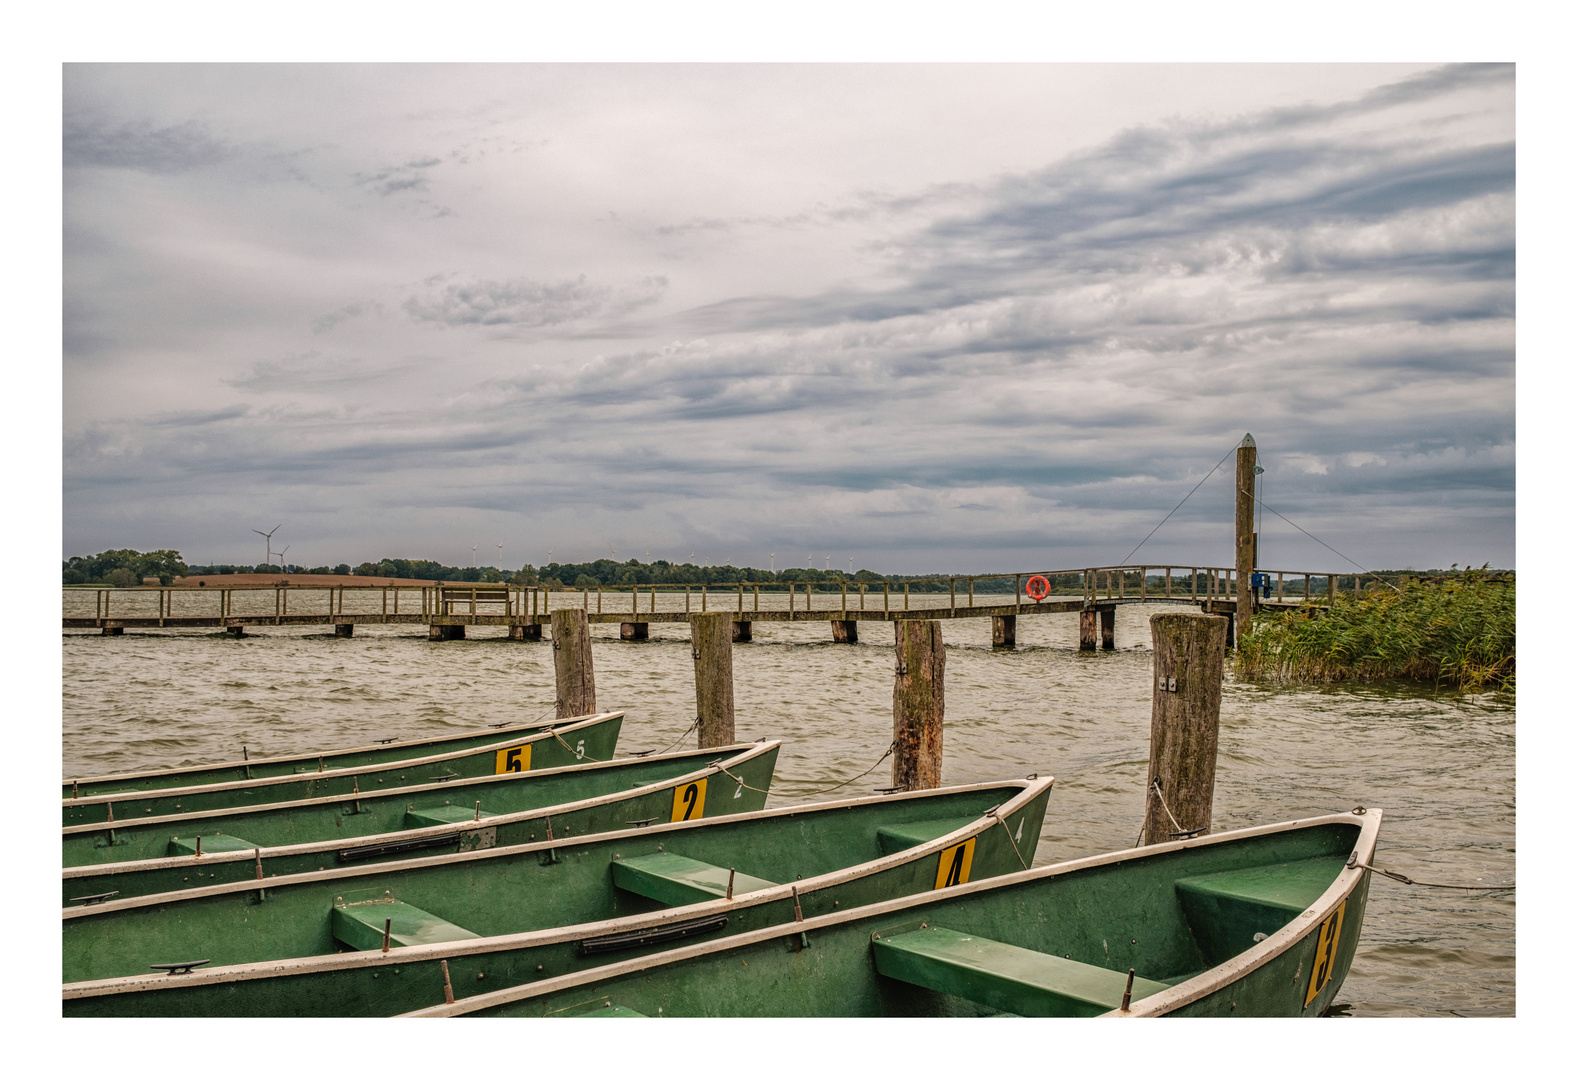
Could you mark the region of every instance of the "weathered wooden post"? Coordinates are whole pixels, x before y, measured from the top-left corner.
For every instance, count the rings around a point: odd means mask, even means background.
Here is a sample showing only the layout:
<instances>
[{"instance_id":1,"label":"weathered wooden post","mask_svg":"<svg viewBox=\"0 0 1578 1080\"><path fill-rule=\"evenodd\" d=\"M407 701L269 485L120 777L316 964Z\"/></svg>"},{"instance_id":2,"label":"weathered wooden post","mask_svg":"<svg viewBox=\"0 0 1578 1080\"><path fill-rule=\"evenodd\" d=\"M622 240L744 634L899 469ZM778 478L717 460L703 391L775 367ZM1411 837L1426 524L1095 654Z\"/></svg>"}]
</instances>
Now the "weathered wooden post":
<instances>
[{"instance_id":1,"label":"weathered wooden post","mask_svg":"<svg viewBox=\"0 0 1578 1080\"><path fill-rule=\"evenodd\" d=\"M1210 831L1227 621L1220 616L1179 612L1154 614L1150 619L1153 642L1153 704L1143 843L1160 843Z\"/></svg>"},{"instance_id":2,"label":"weathered wooden post","mask_svg":"<svg viewBox=\"0 0 1578 1080\"><path fill-rule=\"evenodd\" d=\"M1116 606L1100 608L1101 640L1101 646L1104 651L1115 651L1115 626Z\"/></svg>"},{"instance_id":3,"label":"weathered wooden post","mask_svg":"<svg viewBox=\"0 0 1578 1080\"><path fill-rule=\"evenodd\" d=\"M894 694L894 730L893 787L900 790L920 790L940 787L943 741L945 654L940 620L905 619L895 621L896 655Z\"/></svg>"},{"instance_id":4,"label":"weathered wooden post","mask_svg":"<svg viewBox=\"0 0 1578 1080\"><path fill-rule=\"evenodd\" d=\"M992 616L992 648L1016 649L1016 631L1017 615L1010 614L1001 616Z\"/></svg>"},{"instance_id":5,"label":"weathered wooden post","mask_svg":"<svg viewBox=\"0 0 1578 1080\"><path fill-rule=\"evenodd\" d=\"M752 641L752 622L748 620L737 620L733 622L732 631L732 637L735 642L748 642Z\"/></svg>"},{"instance_id":6,"label":"weathered wooden post","mask_svg":"<svg viewBox=\"0 0 1578 1080\"><path fill-rule=\"evenodd\" d=\"M1233 646L1236 648L1243 635L1249 631L1255 603L1251 582L1256 560L1256 548L1253 523L1255 474L1257 451L1253 436L1246 433L1237 450L1235 508L1235 545L1236 597Z\"/></svg>"},{"instance_id":7,"label":"weathered wooden post","mask_svg":"<svg viewBox=\"0 0 1578 1080\"><path fill-rule=\"evenodd\" d=\"M833 643L858 644L858 621L849 619L838 619L830 621Z\"/></svg>"},{"instance_id":8,"label":"weathered wooden post","mask_svg":"<svg viewBox=\"0 0 1578 1080\"><path fill-rule=\"evenodd\" d=\"M636 640L649 640L649 623L644 622L620 622L620 634L621 640L631 641Z\"/></svg>"},{"instance_id":9,"label":"weathered wooden post","mask_svg":"<svg viewBox=\"0 0 1578 1080\"><path fill-rule=\"evenodd\" d=\"M696 690L697 715L699 719L699 748L728 745L735 742L732 667L733 611L716 611L692 615L690 619Z\"/></svg>"},{"instance_id":10,"label":"weathered wooden post","mask_svg":"<svg viewBox=\"0 0 1578 1080\"><path fill-rule=\"evenodd\" d=\"M1079 612L1079 628L1080 632L1079 645L1079 651L1095 651L1097 647L1099 616L1097 609L1088 605Z\"/></svg>"},{"instance_id":11,"label":"weathered wooden post","mask_svg":"<svg viewBox=\"0 0 1578 1080\"><path fill-rule=\"evenodd\" d=\"M556 681L557 707L556 718L562 718L592 714L596 711L595 684L588 618L585 608L564 608L551 612L551 632Z\"/></svg>"},{"instance_id":12,"label":"weathered wooden post","mask_svg":"<svg viewBox=\"0 0 1578 1080\"><path fill-rule=\"evenodd\" d=\"M353 636L355 623L346 622L334 623L334 636L348 638Z\"/></svg>"}]
</instances>

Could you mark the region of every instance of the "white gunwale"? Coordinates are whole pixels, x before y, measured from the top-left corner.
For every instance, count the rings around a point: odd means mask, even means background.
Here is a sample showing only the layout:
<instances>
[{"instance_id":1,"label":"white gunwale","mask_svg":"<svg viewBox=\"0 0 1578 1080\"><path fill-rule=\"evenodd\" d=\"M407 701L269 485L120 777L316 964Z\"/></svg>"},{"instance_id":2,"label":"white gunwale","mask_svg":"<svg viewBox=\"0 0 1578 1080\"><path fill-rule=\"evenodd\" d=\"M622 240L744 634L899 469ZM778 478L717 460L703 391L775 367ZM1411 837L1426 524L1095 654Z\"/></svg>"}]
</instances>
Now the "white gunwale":
<instances>
[{"instance_id":1,"label":"white gunwale","mask_svg":"<svg viewBox=\"0 0 1578 1080\"><path fill-rule=\"evenodd\" d=\"M406 759L397 759L363 766L293 773L276 776L175 788L158 788L90 795L62 800L63 808L119 802L130 802L142 798L180 797L228 790L255 789L310 780L366 776L377 773L408 769L486 754L564 736L609 722L625 715L621 712L608 712L567 720L564 726L548 726L529 729L532 733L524 738L518 734L488 744ZM313 756L297 760L313 761ZM239 763L255 765L261 761ZM119 824L130 825L128 820Z\"/></svg>"},{"instance_id":2,"label":"white gunwale","mask_svg":"<svg viewBox=\"0 0 1578 1080\"><path fill-rule=\"evenodd\" d=\"M538 721L472 730L427 738L393 741L279 756L242 759L232 761L196 764L172 769L143 771L82 777L67 777L62 784L93 784L139 780L196 771L296 762L312 762L321 756L380 751L428 745L492 734L507 735L524 731L537 730L594 717L616 715L610 712L543 722Z\"/></svg>"}]
</instances>

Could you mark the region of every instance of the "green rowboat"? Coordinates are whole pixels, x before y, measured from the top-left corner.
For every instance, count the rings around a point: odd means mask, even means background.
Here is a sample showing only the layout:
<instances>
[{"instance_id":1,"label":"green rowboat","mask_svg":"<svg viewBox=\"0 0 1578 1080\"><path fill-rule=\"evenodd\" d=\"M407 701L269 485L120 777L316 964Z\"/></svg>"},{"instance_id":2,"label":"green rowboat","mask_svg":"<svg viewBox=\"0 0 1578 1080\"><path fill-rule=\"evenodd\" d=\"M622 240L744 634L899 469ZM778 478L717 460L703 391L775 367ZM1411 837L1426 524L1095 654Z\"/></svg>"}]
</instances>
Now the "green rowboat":
<instances>
[{"instance_id":1,"label":"green rowboat","mask_svg":"<svg viewBox=\"0 0 1578 1080\"><path fill-rule=\"evenodd\" d=\"M401 786L531 771L613 758L624 714L615 712L572 719L511 734L493 731L491 740L425 754L411 754L392 760L319 770L304 768L284 775L136 792L87 795L63 800L63 826L140 821L155 817L174 817L205 811L347 795L357 791L384 790Z\"/></svg>"},{"instance_id":2,"label":"green rowboat","mask_svg":"<svg viewBox=\"0 0 1578 1080\"><path fill-rule=\"evenodd\" d=\"M1074 1016L1317 1016L1330 1004L1349 969L1360 934L1381 811L1355 811L1086 858L806 919L790 927L774 927L483 994L461 994L409 1016L936 1016L991 1015Z\"/></svg>"},{"instance_id":3,"label":"green rowboat","mask_svg":"<svg viewBox=\"0 0 1578 1080\"><path fill-rule=\"evenodd\" d=\"M365 746L294 755L245 759L237 761L63 780L62 800L253 780L325 770L355 769L486 745L514 735L573 722L576 718L557 720L499 726L416 740L384 740Z\"/></svg>"},{"instance_id":4,"label":"green rowboat","mask_svg":"<svg viewBox=\"0 0 1578 1080\"><path fill-rule=\"evenodd\" d=\"M64 975L75 982L63 988L66 1015L389 1015L441 1000L446 975L457 997L650 953L678 942L733 934L787 924L880 900L1021 869L1033 859L1052 780L1034 778L778 809L409 862L332 870L64 912ZM199 957L215 963L178 974L161 973Z\"/></svg>"},{"instance_id":5,"label":"green rowboat","mask_svg":"<svg viewBox=\"0 0 1578 1080\"><path fill-rule=\"evenodd\" d=\"M166 875L154 890L257 877L256 861L274 875L319 869L331 864L429 855L438 851L502 846L544 839L546 816L559 836L626 828L632 823L666 821L762 809L780 743L771 741L401 788L139 821L79 826L62 830L64 863L66 898L93 896L115 890L129 896L148 886L104 884L106 875L183 866L191 881L176 885ZM126 866L160 859L162 865Z\"/></svg>"}]
</instances>

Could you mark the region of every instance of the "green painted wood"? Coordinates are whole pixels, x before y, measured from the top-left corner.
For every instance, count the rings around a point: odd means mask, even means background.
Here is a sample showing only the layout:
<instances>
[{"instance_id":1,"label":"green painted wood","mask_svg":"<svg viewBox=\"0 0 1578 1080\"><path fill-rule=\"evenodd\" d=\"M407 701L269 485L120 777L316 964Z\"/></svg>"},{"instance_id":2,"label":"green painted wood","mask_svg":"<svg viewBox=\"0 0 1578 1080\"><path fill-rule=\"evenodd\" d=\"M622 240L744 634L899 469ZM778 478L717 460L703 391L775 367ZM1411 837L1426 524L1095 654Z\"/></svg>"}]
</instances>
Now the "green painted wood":
<instances>
[{"instance_id":1,"label":"green painted wood","mask_svg":"<svg viewBox=\"0 0 1578 1080\"><path fill-rule=\"evenodd\" d=\"M654 854L616 861L612 867L613 881L616 887L667 905L676 906L726 896L732 869L704 862L671 852L659 852ZM737 895L771 887L777 883L736 871L734 873L733 892Z\"/></svg>"},{"instance_id":2,"label":"green painted wood","mask_svg":"<svg viewBox=\"0 0 1578 1080\"><path fill-rule=\"evenodd\" d=\"M550 729L534 729L512 736L500 734L480 745L352 767L316 769L316 762L290 775L248 781L69 799L62 803L63 827L106 822L128 823L153 818L188 816L199 812L372 792L465 778L490 777L505 771L519 771L523 761L534 771L613 759L624 714L612 713L591 720L581 719Z\"/></svg>"},{"instance_id":3,"label":"green painted wood","mask_svg":"<svg viewBox=\"0 0 1578 1080\"><path fill-rule=\"evenodd\" d=\"M196 856L200 837L202 850L206 854L218 854L224 852L251 852L259 846L251 841L222 833L217 832L210 834L201 834L173 840L171 854Z\"/></svg>"},{"instance_id":4,"label":"green painted wood","mask_svg":"<svg viewBox=\"0 0 1578 1080\"><path fill-rule=\"evenodd\" d=\"M406 811L404 827L413 829L445 824L460 824L499 816L491 811L454 805Z\"/></svg>"},{"instance_id":5,"label":"green painted wood","mask_svg":"<svg viewBox=\"0 0 1578 1080\"><path fill-rule=\"evenodd\" d=\"M335 940L355 950L382 950L386 919L389 925L389 941L391 948L473 939L480 935L441 919L433 914L394 898L381 898L369 900L336 903L331 912L331 933Z\"/></svg>"},{"instance_id":6,"label":"green painted wood","mask_svg":"<svg viewBox=\"0 0 1578 1080\"><path fill-rule=\"evenodd\" d=\"M1269 935L1315 901L1332 879L1325 863L1303 861L1225 871L1181 880L1176 884L1179 901L1208 963L1217 964L1253 945L1256 933Z\"/></svg>"},{"instance_id":7,"label":"green painted wood","mask_svg":"<svg viewBox=\"0 0 1578 1080\"><path fill-rule=\"evenodd\" d=\"M878 829L878 842L883 854L893 854L927 842L968 823L968 819L958 819L950 821L904 822Z\"/></svg>"},{"instance_id":8,"label":"green painted wood","mask_svg":"<svg viewBox=\"0 0 1578 1080\"><path fill-rule=\"evenodd\" d=\"M972 872L976 880L1012 871L1034 858L1051 780L955 788L680 823L541 844L268 879L262 889L246 881L183 894L69 910L62 925L63 979L78 984L64 1004L70 1015L266 1016L281 1015L388 1015L432 1004L445 959L458 994L469 994L663 950L661 943L590 957L581 952L582 939L615 935L651 924L670 908L614 885L614 865L670 851L716 868L746 863L756 881L796 883L803 915L808 918L934 888L939 864L938 847L912 849L879 870L867 864L883 858L877 833L888 824L970 819L976 838ZM485 937L468 951L434 950L397 959L337 953L328 915L337 901L386 894ZM710 900L696 911L722 910L728 922L702 936L731 935L795 920L788 885L746 901L737 875L735 901ZM190 954L213 957L205 982L139 978L151 965ZM980 811L1005 804L1008 831ZM276 962L283 957L311 957L284 975ZM1012 832L1023 832L1019 856L1012 846ZM115 979L96 990L83 980Z\"/></svg>"},{"instance_id":9,"label":"green painted wood","mask_svg":"<svg viewBox=\"0 0 1578 1080\"><path fill-rule=\"evenodd\" d=\"M502 818L665 781L696 770L729 754L715 748L639 759L621 759L553 770L525 772L355 794L120 823L77 826L62 830L62 863L68 867L160 859L170 854L171 838L217 831L246 838L265 848L318 843L347 846L354 842L373 843L406 829L408 812L474 806L478 800ZM656 796L632 801L617 811L595 813L596 822L565 822L565 829L616 828L641 817L669 821L673 805ZM709 784L702 812L709 815L762 807L765 795L748 787L736 794L735 785L726 780ZM539 818L533 822L496 823L498 844L527 842L544 829ZM765 789L770 775L757 770L749 785ZM294 865L274 872L295 872L301 867Z\"/></svg>"},{"instance_id":10,"label":"green painted wood","mask_svg":"<svg viewBox=\"0 0 1578 1080\"><path fill-rule=\"evenodd\" d=\"M406 740L306 754L255 758L174 769L128 773L64 780L62 800L112 794L225 783L317 772L321 758L325 770L355 769L451 751L460 751L494 743L518 733L534 732L561 722L557 720L484 729L420 740Z\"/></svg>"},{"instance_id":11,"label":"green painted wood","mask_svg":"<svg viewBox=\"0 0 1578 1080\"><path fill-rule=\"evenodd\" d=\"M1128 974L940 927L931 927L876 939L872 944L877 973L941 993L958 996L994 1009L1025 1016L1050 1017L1093 1016L1119 1007L1128 981ZM1168 984L1135 976L1132 1001L1166 989Z\"/></svg>"},{"instance_id":12,"label":"green painted wood","mask_svg":"<svg viewBox=\"0 0 1578 1080\"><path fill-rule=\"evenodd\" d=\"M1221 834L1221 840L1149 853L1143 848L1108 859L1048 867L937 894L919 894L863 908L806 918L791 939L768 929L671 950L626 973L611 965L558 979L542 988L527 984L490 1003L481 997L468 1016L552 1016L580 1001L610 1000L651 1016L821 1017L826 1016L969 1016L1033 1010L1029 1004L998 999L984 1003L963 995L884 976L878 970L873 942L940 925L967 935L1105 970L1120 985L1131 967L1146 977L1147 997L1212 969L1179 899L1179 881L1299 864L1296 873L1306 881L1336 881L1361 834L1358 821L1341 820L1307 825L1298 823L1258 835ZM1320 925L1312 919L1287 950L1246 968L1240 977L1169 1015L1315 1016L1332 1001L1349 969L1364 921L1369 875L1364 873L1345 902L1344 924L1330 982L1305 1006Z\"/></svg>"}]
</instances>

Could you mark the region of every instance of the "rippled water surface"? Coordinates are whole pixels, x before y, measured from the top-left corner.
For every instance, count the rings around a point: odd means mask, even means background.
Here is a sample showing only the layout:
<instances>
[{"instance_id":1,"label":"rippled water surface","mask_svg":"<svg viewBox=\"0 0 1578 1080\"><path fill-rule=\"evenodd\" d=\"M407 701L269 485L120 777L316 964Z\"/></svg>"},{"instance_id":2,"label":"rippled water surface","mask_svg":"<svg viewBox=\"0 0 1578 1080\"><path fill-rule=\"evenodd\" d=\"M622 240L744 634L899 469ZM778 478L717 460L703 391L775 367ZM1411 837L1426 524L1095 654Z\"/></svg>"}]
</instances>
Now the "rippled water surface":
<instances>
[{"instance_id":1,"label":"rippled water surface","mask_svg":"<svg viewBox=\"0 0 1578 1080\"><path fill-rule=\"evenodd\" d=\"M394 737L411 738L551 715L554 678L549 644L508 641L500 630L470 628L467 641L430 642L423 627L359 626L353 639L336 638L323 627L256 628L239 640L208 630L128 631L121 637L65 632L63 774L69 777L240 757L304 752ZM1464 884L1515 881L1514 707L1503 699L1400 686L1283 689L1230 682L1224 691L1214 823L1219 830L1368 805L1387 810L1377 863L1423 880ZM1078 653L1076 615L1020 618L1017 651L991 651L988 619L948 620L944 783L964 783L1037 773L1057 776L1036 860L1040 864L1134 845L1141 824L1150 717L1149 615L1160 607L1119 607L1116 653ZM880 623L862 623L860 645L833 645L827 623L756 623L753 641L735 646L736 735L743 742L767 736L784 740L769 807L832 797L811 794L872 767L891 741L892 631ZM1376 876L1354 966L1339 998L1349 1015L1513 1015L1515 1007L1514 895L1404 886ZM598 706L626 711L621 744L627 751L666 747L681 737L695 713L687 628L653 624L648 642L620 642L614 625L593 626ZM839 792L865 794L890 782L887 763Z\"/></svg>"}]
</instances>

